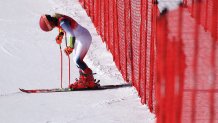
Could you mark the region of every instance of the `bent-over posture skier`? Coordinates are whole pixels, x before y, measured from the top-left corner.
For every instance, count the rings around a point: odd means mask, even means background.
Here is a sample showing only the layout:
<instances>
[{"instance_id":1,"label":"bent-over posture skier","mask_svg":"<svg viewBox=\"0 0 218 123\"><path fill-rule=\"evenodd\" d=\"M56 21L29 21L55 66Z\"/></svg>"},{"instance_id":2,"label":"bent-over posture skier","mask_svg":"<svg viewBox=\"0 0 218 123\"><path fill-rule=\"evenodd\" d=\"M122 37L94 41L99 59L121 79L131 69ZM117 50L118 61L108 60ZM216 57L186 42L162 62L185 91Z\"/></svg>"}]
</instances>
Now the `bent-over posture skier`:
<instances>
[{"instance_id":1,"label":"bent-over posture skier","mask_svg":"<svg viewBox=\"0 0 218 123\"><path fill-rule=\"evenodd\" d=\"M78 80L69 86L69 88L79 89L88 88L94 88L98 85L95 82L92 71L83 60L91 44L92 40L92 38L89 31L85 28L78 24L75 20L68 16L56 13L54 16L48 15L42 15L40 18L39 24L41 29L46 32L50 31L54 28L56 27L60 29L58 30L61 30L56 38L56 42L59 44L61 44L64 33L71 35L73 40L70 41L70 46L66 46L66 48L64 50L67 55L70 55L73 51L73 59L79 68L79 71L80 75L79 80Z\"/></svg>"}]
</instances>

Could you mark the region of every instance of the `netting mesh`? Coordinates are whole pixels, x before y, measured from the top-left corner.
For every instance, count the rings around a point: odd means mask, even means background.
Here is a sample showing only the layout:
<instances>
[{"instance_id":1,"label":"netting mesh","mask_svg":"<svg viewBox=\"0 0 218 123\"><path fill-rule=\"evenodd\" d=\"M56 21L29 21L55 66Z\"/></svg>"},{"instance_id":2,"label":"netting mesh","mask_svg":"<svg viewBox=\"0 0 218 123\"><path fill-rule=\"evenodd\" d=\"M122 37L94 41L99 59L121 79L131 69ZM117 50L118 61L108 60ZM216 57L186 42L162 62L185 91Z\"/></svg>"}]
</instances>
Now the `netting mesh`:
<instances>
[{"instance_id":1,"label":"netting mesh","mask_svg":"<svg viewBox=\"0 0 218 123\"><path fill-rule=\"evenodd\" d=\"M217 5L217 1L213 0L206 1L187 1L187 6L182 6L176 10L170 11L166 14L162 15L158 20L157 42L158 46L158 64L159 71L157 84L158 94L158 103L157 108L158 122L168 122L205 123L213 123L218 122L217 111L217 104L218 98L217 91L218 87L217 80L217 71L218 67L216 63L218 59L217 42L217 9L213 6ZM204 7L210 3L213 3L207 12ZM209 14L212 18L207 18Z\"/></svg>"},{"instance_id":2,"label":"netting mesh","mask_svg":"<svg viewBox=\"0 0 218 123\"><path fill-rule=\"evenodd\" d=\"M115 63L126 81L132 83L138 92L141 99L142 104L147 104L150 110L156 114L158 123L178 123L182 122L191 123L213 123L218 122L218 64L217 38L218 34L218 0L183 0L183 4L177 9L170 11L163 11L160 15L157 6L156 0L80 0L81 4L85 9L92 20L96 28L102 39L107 45L108 50L112 53Z\"/></svg>"},{"instance_id":3,"label":"netting mesh","mask_svg":"<svg viewBox=\"0 0 218 123\"><path fill-rule=\"evenodd\" d=\"M126 50L125 52L126 48L125 32L125 16L124 12L125 12L124 8L125 10L124 5L124 0L120 0L118 1L117 2L117 7L119 11L117 11L118 18L118 22L119 22L117 26L118 26L118 42L119 42L118 44L120 56L119 57L120 67L121 65L120 69L124 78L126 78Z\"/></svg>"}]
</instances>

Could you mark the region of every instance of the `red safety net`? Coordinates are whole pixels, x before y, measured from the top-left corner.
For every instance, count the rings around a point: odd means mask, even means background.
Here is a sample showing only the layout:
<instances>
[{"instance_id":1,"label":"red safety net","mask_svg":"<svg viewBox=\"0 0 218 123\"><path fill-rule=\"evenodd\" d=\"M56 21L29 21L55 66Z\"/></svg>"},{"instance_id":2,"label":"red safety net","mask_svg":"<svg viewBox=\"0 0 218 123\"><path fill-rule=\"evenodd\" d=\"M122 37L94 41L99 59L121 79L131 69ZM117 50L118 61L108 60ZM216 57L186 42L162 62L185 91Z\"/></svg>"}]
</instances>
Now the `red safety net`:
<instances>
[{"instance_id":1,"label":"red safety net","mask_svg":"<svg viewBox=\"0 0 218 123\"><path fill-rule=\"evenodd\" d=\"M147 104L151 112L156 114L158 123L178 123L182 122L191 123L213 123L218 122L218 50L217 52L218 21L217 13L218 0L183 0L183 4L177 9L169 11L164 10L160 15L157 6L156 0L80 0L81 4L89 15L102 39L107 45L108 50L112 53L114 60L124 79L128 82L132 83L141 98L142 104Z\"/></svg>"},{"instance_id":2,"label":"red safety net","mask_svg":"<svg viewBox=\"0 0 218 123\"><path fill-rule=\"evenodd\" d=\"M217 1L215 0L188 0L190 1L184 0L185 5L189 8L189 12L192 14L190 15L196 19L199 18L199 23L204 27L205 31L209 31L215 39L216 37L217 39L218 33L217 28L214 28L214 25L218 23L218 22Z\"/></svg>"},{"instance_id":3,"label":"red safety net","mask_svg":"<svg viewBox=\"0 0 218 123\"><path fill-rule=\"evenodd\" d=\"M155 60L156 56L155 45L155 31L157 8L153 0L80 0L81 5L84 7L87 13L91 18L93 22L96 27L97 31L101 36L103 41L107 44L107 48L110 50L113 55L114 60L123 77L127 82L131 82L136 88L142 100L140 101L144 104L148 104L150 110L153 111L155 103L154 82L156 76L155 72L156 64Z\"/></svg>"},{"instance_id":4,"label":"red safety net","mask_svg":"<svg viewBox=\"0 0 218 123\"><path fill-rule=\"evenodd\" d=\"M176 10L173 10L162 14L157 21L157 70L158 78L156 86L157 112L157 122L175 123L179 122L194 123L214 123L218 122L218 64L217 38L218 30L218 9L216 8L218 5L218 1L216 0L201 1L197 0L187 1L183 0L185 4Z\"/></svg>"}]
</instances>

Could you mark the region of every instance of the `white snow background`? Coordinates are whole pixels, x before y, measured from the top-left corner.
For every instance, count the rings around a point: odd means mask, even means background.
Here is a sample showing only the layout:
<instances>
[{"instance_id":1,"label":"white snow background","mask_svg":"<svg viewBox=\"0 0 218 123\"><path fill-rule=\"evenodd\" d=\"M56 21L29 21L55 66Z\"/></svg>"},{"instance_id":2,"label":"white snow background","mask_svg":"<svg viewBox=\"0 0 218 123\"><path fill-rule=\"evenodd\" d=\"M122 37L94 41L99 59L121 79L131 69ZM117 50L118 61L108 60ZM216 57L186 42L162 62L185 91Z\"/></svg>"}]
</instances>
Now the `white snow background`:
<instances>
[{"instance_id":1,"label":"white snow background","mask_svg":"<svg viewBox=\"0 0 218 123\"><path fill-rule=\"evenodd\" d=\"M38 88L55 88L60 87L60 55L59 46L55 43L55 38L58 33L57 29L47 33L42 31L39 27L39 21L40 15L45 13L50 14L57 12L68 15L73 18L79 23L88 29L93 37L93 41L85 60L89 66L93 69L93 71L98 73L95 77L96 79L100 79L102 85L110 85L123 84L125 83L112 60L112 56L106 49L106 45L102 42L100 37L97 33L90 19L77 0L1 0L0 3L0 123L104 123L155 123L155 115L150 113L146 105L141 105L140 100L134 87L130 87L106 90L58 93L28 94L20 92L19 88L31 89ZM68 65L67 58L64 53L64 87L67 87L68 79ZM72 82L78 75L78 69L75 64L71 60L71 78ZM65 45L63 42L62 46L64 49Z\"/></svg>"}]
</instances>

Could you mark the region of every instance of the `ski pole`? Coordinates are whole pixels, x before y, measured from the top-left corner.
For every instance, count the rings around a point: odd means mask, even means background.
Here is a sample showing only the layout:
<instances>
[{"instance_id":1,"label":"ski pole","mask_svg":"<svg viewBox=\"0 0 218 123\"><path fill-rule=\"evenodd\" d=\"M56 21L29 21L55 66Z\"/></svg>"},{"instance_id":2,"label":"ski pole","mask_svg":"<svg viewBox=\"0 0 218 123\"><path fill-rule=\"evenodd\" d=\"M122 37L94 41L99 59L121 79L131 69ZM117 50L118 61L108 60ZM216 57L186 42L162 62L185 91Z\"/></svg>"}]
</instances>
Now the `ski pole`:
<instances>
[{"instance_id":1,"label":"ski pole","mask_svg":"<svg viewBox=\"0 0 218 123\"><path fill-rule=\"evenodd\" d=\"M60 53L61 65L61 87L62 89L63 77L63 62L62 51L61 44L59 44L60 48Z\"/></svg>"},{"instance_id":2,"label":"ski pole","mask_svg":"<svg viewBox=\"0 0 218 123\"><path fill-rule=\"evenodd\" d=\"M63 86L62 87L63 83L63 61L62 48L61 46L62 38L59 40L60 36L63 37L63 33L64 34L62 30L61 29L57 30L59 31L58 40L58 42L56 38L56 41L58 45L59 43L60 53L60 64L61 64L60 68L61 82L61 89Z\"/></svg>"},{"instance_id":3,"label":"ski pole","mask_svg":"<svg viewBox=\"0 0 218 123\"><path fill-rule=\"evenodd\" d=\"M70 77L71 79L70 74L71 74L70 69L70 56L68 54L68 62L69 66L68 64L69 68L69 73L68 71L69 75L69 83L68 83L70 87Z\"/></svg>"},{"instance_id":4,"label":"ski pole","mask_svg":"<svg viewBox=\"0 0 218 123\"><path fill-rule=\"evenodd\" d=\"M69 68L68 71L69 69L68 74L69 79L68 77L69 81L68 83L70 87L70 78L71 80L70 73L71 75L70 68L70 55L68 53L67 57L68 55L68 67ZM67 40L66 31L65 33L65 42L67 48Z\"/></svg>"}]
</instances>

